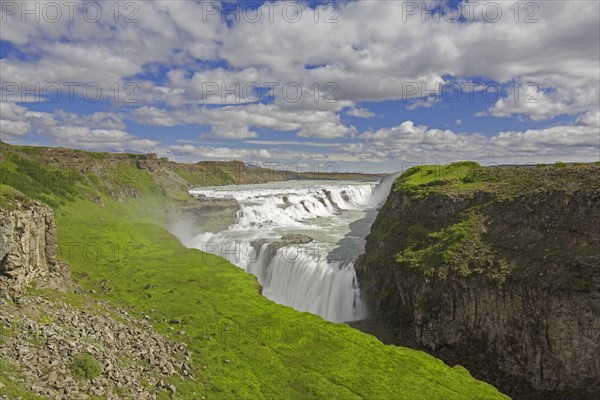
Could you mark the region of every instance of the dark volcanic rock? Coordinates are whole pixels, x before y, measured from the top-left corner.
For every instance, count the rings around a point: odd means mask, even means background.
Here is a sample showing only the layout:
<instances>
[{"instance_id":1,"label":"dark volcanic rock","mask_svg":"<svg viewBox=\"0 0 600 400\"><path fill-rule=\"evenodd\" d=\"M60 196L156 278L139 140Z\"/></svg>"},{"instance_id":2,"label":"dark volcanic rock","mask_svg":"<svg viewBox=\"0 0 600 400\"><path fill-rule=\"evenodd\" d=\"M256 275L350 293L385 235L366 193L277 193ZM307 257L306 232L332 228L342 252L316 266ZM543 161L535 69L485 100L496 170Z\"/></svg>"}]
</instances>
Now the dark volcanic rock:
<instances>
[{"instance_id":1,"label":"dark volcanic rock","mask_svg":"<svg viewBox=\"0 0 600 400\"><path fill-rule=\"evenodd\" d=\"M253 248L258 252L264 244L268 243L272 245L275 252L280 248L286 246L306 244L312 242L314 239L309 236L302 234L287 234L282 236L280 240L272 241L266 239L262 239L254 241L250 243Z\"/></svg>"},{"instance_id":2,"label":"dark volcanic rock","mask_svg":"<svg viewBox=\"0 0 600 400\"><path fill-rule=\"evenodd\" d=\"M519 169L499 170L500 177L478 191L452 191L444 185L418 193L398 191L392 192L367 237L366 253L355 263L362 290L369 298L372 311L396 338L395 343L424 348L447 361L466 365L476 377L490 381L517 398L530 398L532 389L554 392L545 398L596 398L600 393L600 246L600 187L597 167L585 167L580 170L546 171ZM458 232L461 245L453 248L438 239L449 232ZM457 229L476 215L473 232ZM503 186L518 178L523 182L508 189Z\"/></svg>"}]
</instances>

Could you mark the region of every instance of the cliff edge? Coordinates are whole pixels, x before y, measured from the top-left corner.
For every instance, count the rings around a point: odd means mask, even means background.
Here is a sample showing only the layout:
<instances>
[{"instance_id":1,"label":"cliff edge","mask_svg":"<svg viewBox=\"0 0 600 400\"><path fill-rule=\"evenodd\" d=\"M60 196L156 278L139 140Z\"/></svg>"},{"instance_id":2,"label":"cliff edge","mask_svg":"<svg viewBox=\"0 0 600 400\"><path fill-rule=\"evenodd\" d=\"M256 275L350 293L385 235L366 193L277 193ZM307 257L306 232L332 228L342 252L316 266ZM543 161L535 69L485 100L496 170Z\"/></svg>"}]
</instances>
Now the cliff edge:
<instances>
[{"instance_id":1,"label":"cliff edge","mask_svg":"<svg viewBox=\"0 0 600 400\"><path fill-rule=\"evenodd\" d=\"M356 267L363 291L368 297L373 312L393 333L395 342L428 349L435 355L465 365L480 378L486 377L514 398L531 398L521 383L540 391L551 391L570 398L595 398L600 392L600 234L600 168L596 165L505 168L483 168L474 163L465 162L442 166L423 166L411 168L398 178L367 239L366 252L357 262Z\"/></svg>"}]
</instances>

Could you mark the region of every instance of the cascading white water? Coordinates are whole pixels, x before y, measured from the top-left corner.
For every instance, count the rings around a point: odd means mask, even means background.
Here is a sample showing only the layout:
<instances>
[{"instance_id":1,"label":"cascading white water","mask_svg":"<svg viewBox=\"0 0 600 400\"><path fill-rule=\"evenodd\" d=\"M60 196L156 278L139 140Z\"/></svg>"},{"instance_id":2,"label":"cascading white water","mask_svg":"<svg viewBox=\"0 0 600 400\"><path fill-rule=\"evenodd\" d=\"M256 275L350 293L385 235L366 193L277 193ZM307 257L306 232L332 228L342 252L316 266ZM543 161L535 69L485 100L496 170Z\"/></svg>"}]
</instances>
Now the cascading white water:
<instances>
[{"instance_id":1,"label":"cascading white water","mask_svg":"<svg viewBox=\"0 0 600 400\"><path fill-rule=\"evenodd\" d=\"M375 185L371 184L336 186L320 187L308 187L292 188L288 187L274 188L257 188L258 185L243 185L202 190L197 188L189 192L193 195L203 195L207 197L231 197L239 201L242 209L239 213L236 223L232 228L237 229L267 225L282 226L300 226L300 222L308 219L322 217L330 217L341 210L353 210L362 209L369 206Z\"/></svg>"},{"instance_id":2,"label":"cascading white water","mask_svg":"<svg viewBox=\"0 0 600 400\"><path fill-rule=\"evenodd\" d=\"M181 238L185 245L221 256L256 276L263 287L263 295L276 302L319 315L328 320L338 322L357 320L365 317L354 266L354 258L362 252L361 248L352 249L346 259L332 260L328 257L342 239L350 231L350 224L363 218L366 210L378 206L389 192L389 186L384 178L380 184L357 182L327 182L293 181L254 185L242 185L194 189L190 194L221 198L230 197L238 201L241 209L234 224L224 231L216 233L205 232L189 239ZM286 233L302 233L314 238L313 242L299 245L277 246L273 245Z\"/></svg>"}]
</instances>

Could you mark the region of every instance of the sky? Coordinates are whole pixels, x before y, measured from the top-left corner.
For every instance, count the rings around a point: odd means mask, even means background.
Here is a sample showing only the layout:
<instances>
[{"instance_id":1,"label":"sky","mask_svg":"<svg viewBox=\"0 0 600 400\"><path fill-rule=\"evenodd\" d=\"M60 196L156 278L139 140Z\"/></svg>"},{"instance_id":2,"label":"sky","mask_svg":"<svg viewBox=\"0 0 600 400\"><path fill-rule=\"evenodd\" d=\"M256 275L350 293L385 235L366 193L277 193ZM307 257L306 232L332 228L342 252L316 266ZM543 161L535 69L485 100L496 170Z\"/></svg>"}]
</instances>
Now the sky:
<instances>
[{"instance_id":1,"label":"sky","mask_svg":"<svg viewBox=\"0 0 600 400\"><path fill-rule=\"evenodd\" d=\"M414 164L475 160L484 165L595 161L600 159L600 3L596 0L556 1L275 1L192 1L188 0L138 1L0 1L0 139L13 144L60 146L96 151L153 153L181 162L236 159L254 164L307 170L393 172Z\"/></svg>"}]
</instances>

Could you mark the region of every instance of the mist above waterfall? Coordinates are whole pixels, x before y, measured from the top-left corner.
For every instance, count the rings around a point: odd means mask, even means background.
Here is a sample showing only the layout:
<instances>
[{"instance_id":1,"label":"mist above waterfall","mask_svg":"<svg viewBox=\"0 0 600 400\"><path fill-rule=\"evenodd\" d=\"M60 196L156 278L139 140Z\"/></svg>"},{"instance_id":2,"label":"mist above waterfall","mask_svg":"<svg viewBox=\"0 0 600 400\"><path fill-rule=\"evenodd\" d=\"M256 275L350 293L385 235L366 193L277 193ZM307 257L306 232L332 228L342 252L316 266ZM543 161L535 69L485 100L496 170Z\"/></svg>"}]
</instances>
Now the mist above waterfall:
<instances>
[{"instance_id":1,"label":"mist above waterfall","mask_svg":"<svg viewBox=\"0 0 600 400\"><path fill-rule=\"evenodd\" d=\"M191 195L215 198L232 198L237 200L240 206L235 223L225 230L218 232L201 232L193 235L176 227L170 230L178 236L184 245L219 255L255 276L263 287L263 295L276 302L319 315L328 320L336 322L350 321L365 318L365 313L354 268L354 259L364 251L364 239L372 222L375 209L385 201L394 178L384 177L381 182L313 181L292 181L255 185L237 185L190 190ZM306 235L314 240L307 243L282 243L281 237L292 233ZM356 232L352 228L352 224L358 224L363 221L369 224Z\"/></svg>"}]
</instances>

